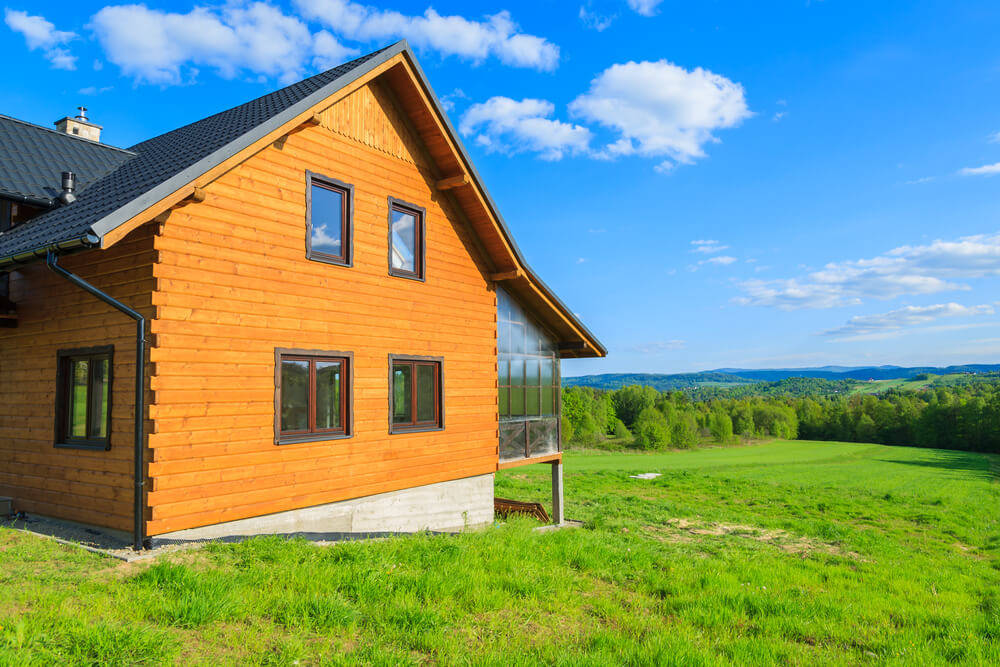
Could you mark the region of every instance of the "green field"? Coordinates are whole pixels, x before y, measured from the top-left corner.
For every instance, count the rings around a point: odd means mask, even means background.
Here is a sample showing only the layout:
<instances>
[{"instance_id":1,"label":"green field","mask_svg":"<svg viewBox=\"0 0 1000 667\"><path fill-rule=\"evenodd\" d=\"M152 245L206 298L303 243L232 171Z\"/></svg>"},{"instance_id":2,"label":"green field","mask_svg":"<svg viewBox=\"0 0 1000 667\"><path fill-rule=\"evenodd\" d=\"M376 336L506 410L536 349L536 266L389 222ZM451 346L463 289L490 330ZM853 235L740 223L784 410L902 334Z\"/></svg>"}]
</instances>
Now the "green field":
<instances>
[{"instance_id":1,"label":"green field","mask_svg":"<svg viewBox=\"0 0 1000 667\"><path fill-rule=\"evenodd\" d=\"M879 380L871 382L863 382L852 389L850 394L878 394L891 389L897 389L903 391L919 391L934 386L952 387L963 382L967 382L970 376L960 373L929 376L929 379L919 380L905 378L901 379Z\"/></svg>"},{"instance_id":2,"label":"green field","mask_svg":"<svg viewBox=\"0 0 1000 667\"><path fill-rule=\"evenodd\" d=\"M779 442L745 447L653 454L568 452L565 466L568 516L587 522L583 528L538 534L527 520L460 536L419 536L319 547L307 542L265 538L164 557L151 564L123 564L7 529L0 529L0 664L341 664L345 663L600 664L827 663L1000 664L1000 456L849 443ZM509 470L497 478L499 496L544 500L549 492L546 466ZM661 472L656 480L629 479L636 472Z\"/></svg>"}]
</instances>

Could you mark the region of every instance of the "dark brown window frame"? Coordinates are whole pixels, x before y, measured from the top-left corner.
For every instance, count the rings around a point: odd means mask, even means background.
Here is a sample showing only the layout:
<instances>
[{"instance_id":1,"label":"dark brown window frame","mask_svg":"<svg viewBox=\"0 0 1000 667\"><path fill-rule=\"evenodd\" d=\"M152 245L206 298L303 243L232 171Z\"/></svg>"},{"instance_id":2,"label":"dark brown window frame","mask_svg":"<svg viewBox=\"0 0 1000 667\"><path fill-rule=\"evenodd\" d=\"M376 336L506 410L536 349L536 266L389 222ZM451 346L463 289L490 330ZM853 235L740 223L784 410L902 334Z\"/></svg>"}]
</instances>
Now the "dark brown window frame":
<instances>
[{"instance_id":1,"label":"dark brown window frame","mask_svg":"<svg viewBox=\"0 0 1000 667\"><path fill-rule=\"evenodd\" d=\"M56 382L54 447L59 448L105 451L110 450L113 419L114 363L114 345L67 349L57 351L57 373ZM97 439L72 437L68 433L69 409L68 402L70 394L68 385L72 376L67 372L69 364L74 360L82 358L93 359L108 359L108 396L106 437ZM88 426L86 430L90 431L90 408L88 400ZM88 379L88 397L91 390L92 375Z\"/></svg>"},{"instance_id":2,"label":"dark brown window frame","mask_svg":"<svg viewBox=\"0 0 1000 667\"><path fill-rule=\"evenodd\" d=\"M390 354L388 368L389 434L437 431L445 430L444 390L444 357L408 355L400 355ZM437 379L435 388L436 394L435 406L436 418L434 422L413 422L409 424L396 424L393 418L395 411L394 380L394 371L396 364L405 364L426 365L435 364ZM411 372L411 414L416 421L416 372Z\"/></svg>"},{"instance_id":3,"label":"dark brown window frame","mask_svg":"<svg viewBox=\"0 0 1000 667\"><path fill-rule=\"evenodd\" d=\"M387 231L388 245L388 271L390 276L399 277L422 282L426 281L426 209L391 196L388 199ZM392 212L397 210L415 215L419 228L415 235L415 239L418 246L414 255L415 271L411 272L392 267L392 251L393 247L392 232Z\"/></svg>"},{"instance_id":4,"label":"dark brown window frame","mask_svg":"<svg viewBox=\"0 0 1000 667\"><path fill-rule=\"evenodd\" d=\"M309 260L347 267L353 266L353 236L354 186L343 181L307 170L306 175L306 255ZM342 195L342 216L341 239L342 255L338 256L312 249L312 193L314 185L338 192Z\"/></svg>"},{"instance_id":5,"label":"dark brown window frame","mask_svg":"<svg viewBox=\"0 0 1000 667\"><path fill-rule=\"evenodd\" d=\"M279 445L346 439L354 436L354 394L353 390L354 370L354 352L287 348L275 348L275 359L274 444ZM282 384L281 363L283 359L303 359L311 361L308 406L310 424L315 422L315 413L314 362L319 361L345 361L342 381L341 400L342 428L319 431L307 431L285 432L281 430L281 396Z\"/></svg>"}]
</instances>

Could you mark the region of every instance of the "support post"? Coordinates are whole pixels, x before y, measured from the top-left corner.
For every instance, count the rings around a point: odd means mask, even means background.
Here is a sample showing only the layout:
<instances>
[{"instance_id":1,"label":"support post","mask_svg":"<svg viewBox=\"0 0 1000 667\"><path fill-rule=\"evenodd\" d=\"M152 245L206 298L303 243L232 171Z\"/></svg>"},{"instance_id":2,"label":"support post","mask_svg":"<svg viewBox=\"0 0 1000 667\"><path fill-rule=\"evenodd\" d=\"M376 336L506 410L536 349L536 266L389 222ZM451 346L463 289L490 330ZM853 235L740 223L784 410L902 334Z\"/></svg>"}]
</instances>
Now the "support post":
<instances>
[{"instance_id":1,"label":"support post","mask_svg":"<svg viewBox=\"0 0 1000 667\"><path fill-rule=\"evenodd\" d=\"M563 465L560 459L551 463L552 497L552 520L554 525L561 525L565 522L564 511L563 482Z\"/></svg>"}]
</instances>

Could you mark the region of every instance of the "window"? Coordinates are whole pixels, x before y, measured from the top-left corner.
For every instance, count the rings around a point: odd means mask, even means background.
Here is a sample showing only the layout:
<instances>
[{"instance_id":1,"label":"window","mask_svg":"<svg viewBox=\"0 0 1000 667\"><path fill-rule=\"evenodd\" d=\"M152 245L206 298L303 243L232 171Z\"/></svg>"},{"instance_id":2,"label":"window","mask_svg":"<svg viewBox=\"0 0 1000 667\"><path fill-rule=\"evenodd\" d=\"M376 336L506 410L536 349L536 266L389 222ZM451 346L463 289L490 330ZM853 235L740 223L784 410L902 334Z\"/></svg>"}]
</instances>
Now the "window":
<instances>
[{"instance_id":1,"label":"window","mask_svg":"<svg viewBox=\"0 0 1000 667\"><path fill-rule=\"evenodd\" d=\"M389 197L389 271L390 275L420 280L424 280L424 235L424 222L425 210Z\"/></svg>"},{"instance_id":2,"label":"window","mask_svg":"<svg viewBox=\"0 0 1000 667\"><path fill-rule=\"evenodd\" d=\"M60 351L57 356L56 427L56 446L91 449L110 449L110 443L112 366L113 346Z\"/></svg>"},{"instance_id":3,"label":"window","mask_svg":"<svg viewBox=\"0 0 1000 667\"><path fill-rule=\"evenodd\" d=\"M4 199L0 199L0 232L4 232L45 212L47 209L40 207Z\"/></svg>"},{"instance_id":4,"label":"window","mask_svg":"<svg viewBox=\"0 0 1000 667\"><path fill-rule=\"evenodd\" d=\"M349 436L351 427L350 389L352 357L351 353L290 350L276 350L276 411L275 438L277 444L323 440Z\"/></svg>"},{"instance_id":5,"label":"window","mask_svg":"<svg viewBox=\"0 0 1000 667\"><path fill-rule=\"evenodd\" d=\"M555 337L546 332L508 292L497 288L498 316L498 410L500 422L500 459L506 461L541 456L559 451L560 383L560 361Z\"/></svg>"},{"instance_id":6,"label":"window","mask_svg":"<svg viewBox=\"0 0 1000 667\"><path fill-rule=\"evenodd\" d=\"M353 186L330 178L307 172L308 187L307 206L307 257L312 260L349 266L351 262L351 247Z\"/></svg>"},{"instance_id":7,"label":"window","mask_svg":"<svg viewBox=\"0 0 1000 667\"><path fill-rule=\"evenodd\" d=\"M390 409L391 415L390 432L439 429L443 427L441 360L436 358L416 357L390 357Z\"/></svg>"}]
</instances>

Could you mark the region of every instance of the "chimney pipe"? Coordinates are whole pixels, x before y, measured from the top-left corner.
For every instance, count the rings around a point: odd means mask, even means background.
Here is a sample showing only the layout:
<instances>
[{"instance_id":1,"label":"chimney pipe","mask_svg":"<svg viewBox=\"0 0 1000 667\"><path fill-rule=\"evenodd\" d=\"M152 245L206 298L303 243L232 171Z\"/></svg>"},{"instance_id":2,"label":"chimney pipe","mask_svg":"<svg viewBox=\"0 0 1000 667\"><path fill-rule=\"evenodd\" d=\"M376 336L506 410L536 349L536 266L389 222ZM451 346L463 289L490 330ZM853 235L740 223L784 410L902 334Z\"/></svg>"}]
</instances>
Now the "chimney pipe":
<instances>
[{"instance_id":1,"label":"chimney pipe","mask_svg":"<svg viewBox=\"0 0 1000 667\"><path fill-rule=\"evenodd\" d=\"M83 106L78 106L79 113L76 117L76 119L84 121L88 121L86 114L87 108Z\"/></svg>"},{"instance_id":2,"label":"chimney pipe","mask_svg":"<svg viewBox=\"0 0 1000 667\"><path fill-rule=\"evenodd\" d=\"M63 205L73 203L76 199L75 191L76 185L76 177L74 172L68 171L61 172L62 190L59 199Z\"/></svg>"}]
</instances>

